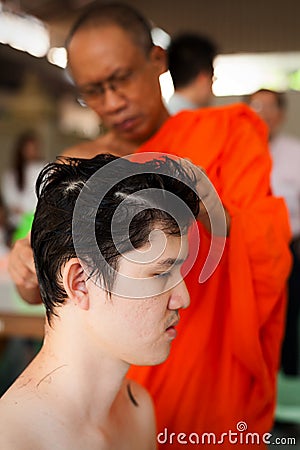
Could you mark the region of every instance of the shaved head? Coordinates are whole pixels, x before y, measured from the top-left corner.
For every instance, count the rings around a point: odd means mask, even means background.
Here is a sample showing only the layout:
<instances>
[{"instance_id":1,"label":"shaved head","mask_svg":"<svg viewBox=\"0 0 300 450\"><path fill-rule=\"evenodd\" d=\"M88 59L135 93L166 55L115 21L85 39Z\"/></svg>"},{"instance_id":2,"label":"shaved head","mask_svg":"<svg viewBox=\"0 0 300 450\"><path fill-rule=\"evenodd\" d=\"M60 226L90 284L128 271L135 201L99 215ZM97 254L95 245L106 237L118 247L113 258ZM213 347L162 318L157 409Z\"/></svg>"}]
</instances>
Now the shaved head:
<instances>
[{"instance_id":1,"label":"shaved head","mask_svg":"<svg viewBox=\"0 0 300 450\"><path fill-rule=\"evenodd\" d=\"M128 5L120 3L102 3L96 2L83 9L82 13L73 26L66 40L66 47L67 49L73 37L78 31L114 25L119 27L129 34L136 45L140 47L145 54L148 55L153 45L151 34L151 26L147 19L140 14L137 10Z\"/></svg>"}]
</instances>

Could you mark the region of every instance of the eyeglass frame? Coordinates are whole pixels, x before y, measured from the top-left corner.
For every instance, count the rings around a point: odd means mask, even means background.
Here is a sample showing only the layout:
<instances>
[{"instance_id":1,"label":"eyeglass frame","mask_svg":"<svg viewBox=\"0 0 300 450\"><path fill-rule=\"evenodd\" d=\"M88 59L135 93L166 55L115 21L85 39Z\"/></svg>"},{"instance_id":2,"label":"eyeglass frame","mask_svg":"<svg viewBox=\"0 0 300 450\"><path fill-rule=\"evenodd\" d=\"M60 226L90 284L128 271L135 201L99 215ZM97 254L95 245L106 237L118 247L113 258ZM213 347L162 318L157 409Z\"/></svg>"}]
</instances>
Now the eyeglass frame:
<instances>
[{"instance_id":1,"label":"eyeglass frame","mask_svg":"<svg viewBox=\"0 0 300 450\"><path fill-rule=\"evenodd\" d=\"M119 69L113 74L105 80L97 82L92 83L88 83L82 86L77 86L77 91L79 95L77 99L81 106L87 106L104 103L105 93L109 90L118 94L119 95L124 95L127 93L125 91L129 86L137 75L143 70L145 66L133 69L131 68L123 69ZM119 71L121 74L117 75Z\"/></svg>"}]
</instances>

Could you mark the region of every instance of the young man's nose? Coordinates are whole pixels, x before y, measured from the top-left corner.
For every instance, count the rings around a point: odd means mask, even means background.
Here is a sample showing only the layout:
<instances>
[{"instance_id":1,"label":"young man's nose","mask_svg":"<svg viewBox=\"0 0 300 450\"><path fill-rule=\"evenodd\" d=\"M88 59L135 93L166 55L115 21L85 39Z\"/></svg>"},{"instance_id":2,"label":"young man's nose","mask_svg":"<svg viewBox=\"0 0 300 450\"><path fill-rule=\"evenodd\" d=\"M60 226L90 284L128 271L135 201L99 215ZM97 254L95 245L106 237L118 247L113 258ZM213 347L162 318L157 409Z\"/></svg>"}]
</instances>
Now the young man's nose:
<instances>
[{"instance_id":1,"label":"young man's nose","mask_svg":"<svg viewBox=\"0 0 300 450\"><path fill-rule=\"evenodd\" d=\"M190 296L185 283L183 279L172 289L171 294L169 301L169 309L177 309L186 308L189 306L190 302Z\"/></svg>"}]
</instances>

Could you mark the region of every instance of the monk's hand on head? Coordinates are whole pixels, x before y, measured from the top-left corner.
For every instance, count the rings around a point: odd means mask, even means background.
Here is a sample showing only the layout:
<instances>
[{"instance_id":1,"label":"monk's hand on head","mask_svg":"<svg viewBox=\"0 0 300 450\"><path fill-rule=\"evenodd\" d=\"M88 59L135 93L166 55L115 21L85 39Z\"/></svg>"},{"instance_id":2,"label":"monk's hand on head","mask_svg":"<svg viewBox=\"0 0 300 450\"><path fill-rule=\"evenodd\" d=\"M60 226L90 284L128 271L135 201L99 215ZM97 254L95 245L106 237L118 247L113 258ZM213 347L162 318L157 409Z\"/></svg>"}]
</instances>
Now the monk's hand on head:
<instances>
[{"instance_id":1,"label":"monk's hand on head","mask_svg":"<svg viewBox=\"0 0 300 450\"><path fill-rule=\"evenodd\" d=\"M29 234L26 238L18 240L14 245L10 252L8 262L8 268L10 275L18 290L22 298L30 303L38 303L41 301L39 291L37 278L34 264L33 253L30 244L30 237Z\"/></svg>"},{"instance_id":2,"label":"monk's hand on head","mask_svg":"<svg viewBox=\"0 0 300 450\"><path fill-rule=\"evenodd\" d=\"M230 215L222 203L220 198L216 190L203 167L194 165L189 159L186 159L186 163L183 159L183 167L186 164L186 168L192 170L195 176L197 193L200 199L199 212L197 219L201 222L208 231L219 236L229 236L230 220Z\"/></svg>"}]
</instances>

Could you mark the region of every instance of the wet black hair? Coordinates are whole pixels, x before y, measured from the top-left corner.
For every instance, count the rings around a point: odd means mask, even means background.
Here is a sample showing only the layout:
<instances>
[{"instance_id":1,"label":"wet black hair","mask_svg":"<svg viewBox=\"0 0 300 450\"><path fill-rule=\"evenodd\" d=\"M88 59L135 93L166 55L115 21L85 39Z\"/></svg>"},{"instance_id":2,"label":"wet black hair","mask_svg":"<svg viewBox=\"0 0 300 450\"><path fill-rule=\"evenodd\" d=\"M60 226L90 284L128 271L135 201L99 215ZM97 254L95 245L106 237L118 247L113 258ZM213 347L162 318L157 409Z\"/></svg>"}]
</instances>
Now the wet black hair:
<instances>
[{"instance_id":1,"label":"wet black hair","mask_svg":"<svg viewBox=\"0 0 300 450\"><path fill-rule=\"evenodd\" d=\"M107 292L111 291L114 281L114 274L117 269L120 256L133 248L139 249L149 241L149 234L157 224L166 234L181 235L183 230L187 230L191 220L183 209L176 214L176 220L168 212L166 191L170 192L183 201L190 210L193 216L197 217L199 210L199 198L194 191L196 183L194 173L183 168L180 163L166 156L143 163L138 163L106 154L102 154L90 159L67 158L60 162L49 163L39 175L36 186L38 201L32 228L31 239L41 296L45 305L49 322L55 307L63 304L67 296L62 283L61 270L66 262L77 255L80 247L80 259L88 270L89 276L96 277ZM81 201L82 206L76 219L80 230L77 234L77 247L74 246L74 238L73 215L77 200L82 194ZM139 193L143 190L154 190L155 194L148 205ZM94 174L98 175L101 168L101 175L93 189L88 182ZM112 234L112 220L116 213L117 233ZM88 233L86 229L91 229L91 223L95 233ZM132 217L128 232L128 215ZM95 237L99 249L95 249ZM123 202L125 198L130 201Z\"/></svg>"}]
</instances>

